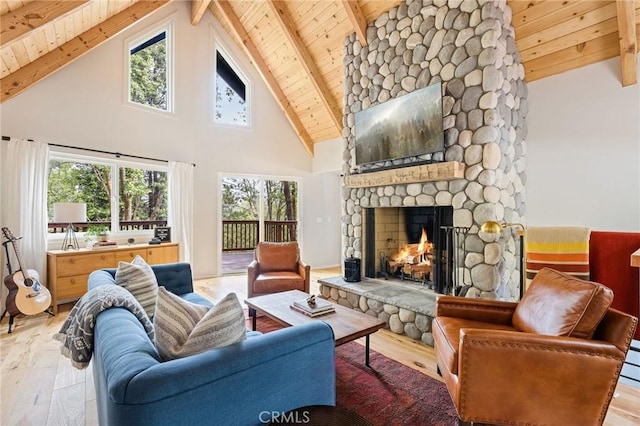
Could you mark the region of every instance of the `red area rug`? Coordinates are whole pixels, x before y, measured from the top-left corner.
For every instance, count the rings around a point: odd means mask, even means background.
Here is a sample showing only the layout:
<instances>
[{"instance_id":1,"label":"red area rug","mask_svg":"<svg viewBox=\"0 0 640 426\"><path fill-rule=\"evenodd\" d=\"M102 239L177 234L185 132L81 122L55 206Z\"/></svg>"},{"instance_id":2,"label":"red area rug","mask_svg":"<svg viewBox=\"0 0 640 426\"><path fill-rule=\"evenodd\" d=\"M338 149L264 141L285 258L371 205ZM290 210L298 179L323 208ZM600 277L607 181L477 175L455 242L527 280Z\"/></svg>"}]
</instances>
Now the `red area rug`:
<instances>
[{"instance_id":1,"label":"red area rug","mask_svg":"<svg viewBox=\"0 0 640 426\"><path fill-rule=\"evenodd\" d=\"M383 425L453 426L458 424L456 412L445 385L441 382L371 350L370 355L370 369L364 365L364 346L354 342L350 342L336 348L336 381L337 405L358 414L376 426ZM259 317L257 321L257 329L265 333L280 328L280 325L265 317Z\"/></svg>"}]
</instances>

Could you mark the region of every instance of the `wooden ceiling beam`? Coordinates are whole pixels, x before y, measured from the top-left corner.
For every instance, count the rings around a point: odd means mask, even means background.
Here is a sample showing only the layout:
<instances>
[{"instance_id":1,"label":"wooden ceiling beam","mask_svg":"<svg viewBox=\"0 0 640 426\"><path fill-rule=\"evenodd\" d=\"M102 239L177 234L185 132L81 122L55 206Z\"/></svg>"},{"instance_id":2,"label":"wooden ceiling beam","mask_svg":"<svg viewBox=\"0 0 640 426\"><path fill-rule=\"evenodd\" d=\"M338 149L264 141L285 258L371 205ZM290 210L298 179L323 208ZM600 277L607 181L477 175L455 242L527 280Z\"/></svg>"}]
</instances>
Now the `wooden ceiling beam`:
<instances>
[{"instance_id":1,"label":"wooden ceiling beam","mask_svg":"<svg viewBox=\"0 0 640 426\"><path fill-rule=\"evenodd\" d=\"M362 46L366 46L368 44L366 34L367 24L365 16L357 1L358 0L341 0L356 34L356 35Z\"/></svg>"},{"instance_id":2,"label":"wooden ceiling beam","mask_svg":"<svg viewBox=\"0 0 640 426\"><path fill-rule=\"evenodd\" d=\"M637 59L638 50L637 45L635 10L635 4L634 0L616 0L620 50L621 68L622 86L628 86L637 84L637 76L638 72Z\"/></svg>"},{"instance_id":3,"label":"wooden ceiling beam","mask_svg":"<svg viewBox=\"0 0 640 426\"><path fill-rule=\"evenodd\" d=\"M119 33L142 18L156 10L172 0L147 0L136 2L131 6L52 51L5 77L0 80L0 103L10 99L73 61Z\"/></svg>"},{"instance_id":4,"label":"wooden ceiling beam","mask_svg":"<svg viewBox=\"0 0 640 426\"><path fill-rule=\"evenodd\" d=\"M30 32L75 9L83 4L87 3L87 0L49 1L38 0L27 4L0 17L0 47L3 47L20 37Z\"/></svg>"},{"instance_id":5,"label":"wooden ceiling beam","mask_svg":"<svg viewBox=\"0 0 640 426\"><path fill-rule=\"evenodd\" d=\"M218 11L226 20L233 33L237 37L249 58L253 63L269 89L272 93L300 139L309 154L313 156L314 152L313 142L311 138L275 78L255 45L233 9L229 1L221 0L215 0L212 4L216 7Z\"/></svg>"},{"instance_id":6,"label":"wooden ceiling beam","mask_svg":"<svg viewBox=\"0 0 640 426\"><path fill-rule=\"evenodd\" d=\"M338 131L342 132L342 111L333 97L331 92L323 78L312 56L304 45L291 17L286 9L286 2L279 0L268 0L267 2L273 13L285 36L295 51L300 60L301 64L305 70L308 77L320 95L321 100L328 110L333 121Z\"/></svg>"},{"instance_id":7,"label":"wooden ceiling beam","mask_svg":"<svg viewBox=\"0 0 640 426\"><path fill-rule=\"evenodd\" d=\"M191 5L192 5L191 16L191 23L194 27L198 25L205 12L210 4L211 0L192 0Z\"/></svg>"}]
</instances>

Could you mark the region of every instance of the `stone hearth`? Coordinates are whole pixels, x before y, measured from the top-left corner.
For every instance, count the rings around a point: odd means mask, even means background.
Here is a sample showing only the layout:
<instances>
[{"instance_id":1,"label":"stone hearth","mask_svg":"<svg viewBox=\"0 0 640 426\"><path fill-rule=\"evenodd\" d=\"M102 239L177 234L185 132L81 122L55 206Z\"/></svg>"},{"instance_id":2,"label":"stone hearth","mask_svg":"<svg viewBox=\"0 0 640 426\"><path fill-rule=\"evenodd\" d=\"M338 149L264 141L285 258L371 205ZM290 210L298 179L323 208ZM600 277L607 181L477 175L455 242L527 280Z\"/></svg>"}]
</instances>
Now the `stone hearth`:
<instances>
[{"instance_id":1,"label":"stone hearth","mask_svg":"<svg viewBox=\"0 0 640 426\"><path fill-rule=\"evenodd\" d=\"M387 328L397 334L403 334L413 339L418 340L429 346L433 346L433 339L431 329L432 320L435 315L435 304L436 296L434 292L419 284L407 283L401 285L396 283L366 278L360 282L346 282L340 277L332 277L318 280L322 296L343 306L354 309L387 322Z\"/></svg>"},{"instance_id":2,"label":"stone hearth","mask_svg":"<svg viewBox=\"0 0 640 426\"><path fill-rule=\"evenodd\" d=\"M470 228L465 240L465 256L454 269L459 282L471 285L466 297L516 300L519 280L517 236L508 229L501 238L478 232L483 222L493 220L523 223L526 208L525 181L527 89L511 22L511 11L504 0L408 0L368 24L367 45L363 47L353 34L345 41L344 162L345 185L343 189L342 242L344 257L363 257L364 208L414 206L453 206L453 226ZM443 161L464 163L464 176L442 180L438 179L401 183L381 183L365 179L355 163L355 113L437 82L442 82L443 120L445 150ZM399 173L421 157L386 162L374 166L397 166ZM365 183L349 186L355 180Z\"/></svg>"}]
</instances>

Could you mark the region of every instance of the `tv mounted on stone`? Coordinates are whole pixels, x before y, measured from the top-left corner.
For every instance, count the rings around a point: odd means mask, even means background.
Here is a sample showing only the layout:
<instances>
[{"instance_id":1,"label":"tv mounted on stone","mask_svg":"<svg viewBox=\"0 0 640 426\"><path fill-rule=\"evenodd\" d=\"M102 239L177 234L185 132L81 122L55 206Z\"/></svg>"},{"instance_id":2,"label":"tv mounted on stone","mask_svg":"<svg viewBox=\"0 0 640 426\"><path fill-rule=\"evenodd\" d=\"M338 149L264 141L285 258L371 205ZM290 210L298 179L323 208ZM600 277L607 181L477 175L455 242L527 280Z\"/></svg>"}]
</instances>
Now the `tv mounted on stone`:
<instances>
[{"instance_id":1,"label":"tv mounted on stone","mask_svg":"<svg viewBox=\"0 0 640 426\"><path fill-rule=\"evenodd\" d=\"M437 83L361 111L355 114L355 157L357 166L381 168L393 167L398 164L397 160L404 160L400 163L415 162L425 162L432 159L432 154L444 152L444 144L442 106L442 92L441 83Z\"/></svg>"}]
</instances>

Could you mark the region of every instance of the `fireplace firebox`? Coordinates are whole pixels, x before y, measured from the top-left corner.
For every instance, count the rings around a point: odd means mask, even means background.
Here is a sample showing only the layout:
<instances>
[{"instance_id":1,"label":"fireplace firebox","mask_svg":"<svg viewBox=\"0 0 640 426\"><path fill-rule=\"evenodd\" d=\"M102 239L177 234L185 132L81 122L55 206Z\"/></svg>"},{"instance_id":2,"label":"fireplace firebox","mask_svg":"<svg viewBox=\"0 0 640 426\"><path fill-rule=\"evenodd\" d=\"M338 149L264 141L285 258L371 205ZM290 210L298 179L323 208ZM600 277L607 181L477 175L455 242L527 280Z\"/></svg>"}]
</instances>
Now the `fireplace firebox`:
<instances>
[{"instance_id":1,"label":"fireplace firebox","mask_svg":"<svg viewBox=\"0 0 640 426\"><path fill-rule=\"evenodd\" d=\"M365 277L417 282L429 287L438 293L450 293L453 287L453 266L455 250L452 250L455 235L453 231L453 206L426 206L424 207L384 207L364 209L364 273Z\"/></svg>"}]
</instances>

